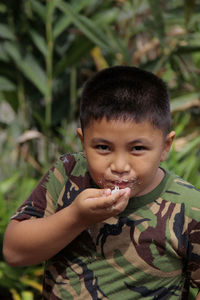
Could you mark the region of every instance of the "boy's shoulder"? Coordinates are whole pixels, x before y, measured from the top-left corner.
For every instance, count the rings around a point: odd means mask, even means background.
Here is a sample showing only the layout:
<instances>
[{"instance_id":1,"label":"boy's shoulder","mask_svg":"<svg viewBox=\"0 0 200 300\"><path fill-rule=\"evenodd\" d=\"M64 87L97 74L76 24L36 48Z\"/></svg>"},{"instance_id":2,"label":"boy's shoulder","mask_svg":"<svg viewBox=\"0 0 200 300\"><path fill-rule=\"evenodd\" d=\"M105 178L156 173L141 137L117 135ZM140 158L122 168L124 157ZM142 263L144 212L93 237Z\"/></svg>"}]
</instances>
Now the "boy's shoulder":
<instances>
[{"instance_id":1,"label":"boy's shoulder","mask_svg":"<svg viewBox=\"0 0 200 300\"><path fill-rule=\"evenodd\" d=\"M61 209L69 205L77 196L83 189L90 187L91 181L88 170L87 166L87 162L82 153L77 153L73 154L65 154L60 157L41 179L36 186L32 192L13 217L13 218L22 220L24 219L28 219L31 217L41 217L50 215L54 214L57 210Z\"/></svg>"},{"instance_id":2,"label":"boy's shoulder","mask_svg":"<svg viewBox=\"0 0 200 300\"><path fill-rule=\"evenodd\" d=\"M184 179L175 174L168 172L170 178L169 183L166 188L163 197L171 202L180 203L180 204L184 204L187 209L194 207L197 209L200 209L200 190L198 189L193 185Z\"/></svg>"},{"instance_id":3,"label":"boy's shoulder","mask_svg":"<svg viewBox=\"0 0 200 300\"><path fill-rule=\"evenodd\" d=\"M77 183L82 182L83 178L88 177L89 173L88 170L87 161L84 156L83 152L78 152L80 153L65 154L59 157L47 174L45 182L45 186L47 189L53 185L53 182L59 182L63 185L65 185L67 181L75 182Z\"/></svg>"},{"instance_id":4,"label":"boy's shoulder","mask_svg":"<svg viewBox=\"0 0 200 300\"><path fill-rule=\"evenodd\" d=\"M76 177L83 176L84 176L87 171L87 161L84 156L83 152L79 152L75 153L71 153L63 154L59 159L55 165L56 168L64 168L67 175L78 176Z\"/></svg>"},{"instance_id":5,"label":"boy's shoulder","mask_svg":"<svg viewBox=\"0 0 200 300\"><path fill-rule=\"evenodd\" d=\"M171 190L167 190L168 193L175 194L186 195L186 196L194 194L195 196L200 197L200 190L193 185L189 182L177 175L171 172L167 171L169 177L171 178L171 182L168 188Z\"/></svg>"}]
</instances>

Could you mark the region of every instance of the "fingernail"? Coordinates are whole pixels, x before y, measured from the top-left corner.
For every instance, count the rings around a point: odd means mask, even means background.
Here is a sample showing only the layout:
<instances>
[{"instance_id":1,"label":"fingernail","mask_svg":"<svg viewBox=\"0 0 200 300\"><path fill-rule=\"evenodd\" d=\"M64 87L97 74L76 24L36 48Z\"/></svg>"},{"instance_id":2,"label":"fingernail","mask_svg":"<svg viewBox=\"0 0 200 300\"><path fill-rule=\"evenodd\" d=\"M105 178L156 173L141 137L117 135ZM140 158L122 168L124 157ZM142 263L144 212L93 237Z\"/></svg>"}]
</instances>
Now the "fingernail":
<instances>
[{"instance_id":1,"label":"fingernail","mask_svg":"<svg viewBox=\"0 0 200 300\"><path fill-rule=\"evenodd\" d=\"M129 194L130 193L130 189L131 188L127 187L123 189L120 189L120 195Z\"/></svg>"},{"instance_id":2,"label":"fingernail","mask_svg":"<svg viewBox=\"0 0 200 300\"><path fill-rule=\"evenodd\" d=\"M125 188L127 194L130 194L131 190L128 186L127 188Z\"/></svg>"},{"instance_id":3,"label":"fingernail","mask_svg":"<svg viewBox=\"0 0 200 300\"><path fill-rule=\"evenodd\" d=\"M126 189L120 189L119 192L120 190L120 195L122 195L126 193Z\"/></svg>"},{"instance_id":4,"label":"fingernail","mask_svg":"<svg viewBox=\"0 0 200 300\"><path fill-rule=\"evenodd\" d=\"M104 195L108 196L109 195L111 194L111 189L104 189Z\"/></svg>"}]
</instances>

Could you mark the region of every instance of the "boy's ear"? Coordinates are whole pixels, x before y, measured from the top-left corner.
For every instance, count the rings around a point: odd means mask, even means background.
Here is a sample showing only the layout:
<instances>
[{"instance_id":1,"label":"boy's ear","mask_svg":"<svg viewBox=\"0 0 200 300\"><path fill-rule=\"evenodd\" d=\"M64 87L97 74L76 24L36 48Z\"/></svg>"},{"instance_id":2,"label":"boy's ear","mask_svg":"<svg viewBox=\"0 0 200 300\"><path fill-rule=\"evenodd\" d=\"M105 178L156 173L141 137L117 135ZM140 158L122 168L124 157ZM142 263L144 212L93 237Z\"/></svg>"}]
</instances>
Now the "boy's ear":
<instances>
[{"instance_id":1,"label":"boy's ear","mask_svg":"<svg viewBox=\"0 0 200 300\"><path fill-rule=\"evenodd\" d=\"M172 131L166 136L163 149L161 156L161 160L160 160L161 162L166 160L168 154L171 148L171 146L176 134L175 131Z\"/></svg>"},{"instance_id":2,"label":"boy's ear","mask_svg":"<svg viewBox=\"0 0 200 300\"><path fill-rule=\"evenodd\" d=\"M77 130L77 134L81 142L83 148L84 150L84 143L83 132L81 128L77 128L76 132Z\"/></svg>"}]
</instances>

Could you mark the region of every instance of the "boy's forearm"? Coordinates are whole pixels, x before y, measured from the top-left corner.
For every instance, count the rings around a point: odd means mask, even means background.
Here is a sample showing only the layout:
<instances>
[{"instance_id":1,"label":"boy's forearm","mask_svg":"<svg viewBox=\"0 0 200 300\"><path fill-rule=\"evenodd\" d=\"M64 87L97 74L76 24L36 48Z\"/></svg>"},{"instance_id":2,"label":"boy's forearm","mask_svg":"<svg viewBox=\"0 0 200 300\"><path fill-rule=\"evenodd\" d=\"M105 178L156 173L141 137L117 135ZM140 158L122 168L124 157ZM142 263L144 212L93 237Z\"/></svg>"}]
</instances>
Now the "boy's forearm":
<instances>
[{"instance_id":1,"label":"boy's forearm","mask_svg":"<svg viewBox=\"0 0 200 300\"><path fill-rule=\"evenodd\" d=\"M57 253L67 245L86 228L77 221L77 219L74 213L73 206L69 206L53 215L42 219L33 219L21 221L11 221L5 233L3 251L5 259L8 263L14 266L22 266L40 263L41 262L51 257Z\"/></svg>"},{"instance_id":2,"label":"boy's forearm","mask_svg":"<svg viewBox=\"0 0 200 300\"><path fill-rule=\"evenodd\" d=\"M78 195L71 205L48 217L39 219L30 219L19 222L14 220L10 222L6 231L5 235L3 252L5 258L8 263L14 266L23 266L32 264L36 264L48 259L53 256L66 246L86 228L95 223L100 222L105 219L118 214L126 208L129 199L130 189L128 188L124 188L112 195L111 190L93 189L86 189Z\"/></svg>"}]
</instances>

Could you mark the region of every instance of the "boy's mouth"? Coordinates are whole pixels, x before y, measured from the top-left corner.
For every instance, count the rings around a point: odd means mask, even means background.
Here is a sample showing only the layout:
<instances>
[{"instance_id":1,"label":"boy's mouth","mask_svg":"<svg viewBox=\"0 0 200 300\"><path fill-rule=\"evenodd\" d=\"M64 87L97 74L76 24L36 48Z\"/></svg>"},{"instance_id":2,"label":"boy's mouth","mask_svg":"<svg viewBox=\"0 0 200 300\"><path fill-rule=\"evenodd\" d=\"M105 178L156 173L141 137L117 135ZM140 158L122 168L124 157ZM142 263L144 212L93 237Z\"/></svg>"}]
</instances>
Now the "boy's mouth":
<instances>
[{"instance_id":1,"label":"boy's mouth","mask_svg":"<svg viewBox=\"0 0 200 300\"><path fill-rule=\"evenodd\" d=\"M129 179L125 179L123 180L113 180L115 181L106 180L105 183L106 187L111 188L112 190L116 187L120 188L118 189L123 189L127 187L131 188L132 189L133 189L137 181L138 180L134 179L128 180Z\"/></svg>"}]
</instances>

